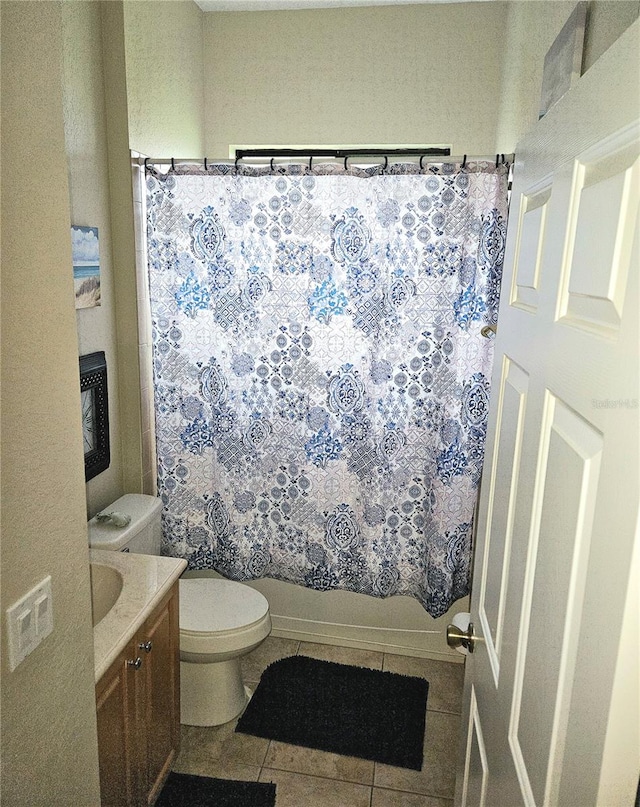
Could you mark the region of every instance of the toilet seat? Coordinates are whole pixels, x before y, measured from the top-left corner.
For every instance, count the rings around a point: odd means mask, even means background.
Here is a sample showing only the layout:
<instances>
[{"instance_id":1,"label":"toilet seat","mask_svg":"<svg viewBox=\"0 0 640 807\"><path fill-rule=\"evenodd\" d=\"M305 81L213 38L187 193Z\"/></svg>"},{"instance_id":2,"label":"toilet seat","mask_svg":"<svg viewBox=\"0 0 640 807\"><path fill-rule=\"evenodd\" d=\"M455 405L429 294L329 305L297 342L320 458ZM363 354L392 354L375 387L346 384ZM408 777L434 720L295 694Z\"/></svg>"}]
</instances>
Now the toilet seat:
<instances>
[{"instance_id":1,"label":"toilet seat","mask_svg":"<svg viewBox=\"0 0 640 807\"><path fill-rule=\"evenodd\" d=\"M271 627L268 602L264 596L254 589L236 582L207 577L179 579L180 613L180 653L183 660L199 661L198 656L202 657L213 654L219 657L239 652L258 644L269 634Z\"/></svg>"}]
</instances>

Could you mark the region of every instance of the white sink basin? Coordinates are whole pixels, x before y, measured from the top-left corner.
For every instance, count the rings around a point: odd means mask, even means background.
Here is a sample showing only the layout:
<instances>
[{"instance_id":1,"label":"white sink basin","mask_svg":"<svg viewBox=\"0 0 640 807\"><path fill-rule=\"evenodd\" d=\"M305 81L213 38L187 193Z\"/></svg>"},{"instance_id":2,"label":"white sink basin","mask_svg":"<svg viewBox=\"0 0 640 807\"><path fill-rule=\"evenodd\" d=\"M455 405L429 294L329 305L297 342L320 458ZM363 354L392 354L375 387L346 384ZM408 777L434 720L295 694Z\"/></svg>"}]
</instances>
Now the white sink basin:
<instances>
[{"instance_id":1,"label":"white sink basin","mask_svg":"<svg viewBox=\"0 0 640 807\"><path fill-rule=\"evenodd\" d=\"M118 570L109 566L90 562L93 625L95 627L109 612L115 604L119 597L123 586L123 577Z\"/></svg>"},{"instance_id":2,"label":"white sink basin","mask_svg":"<svg viewBox=\"0 0 640 807\"><path fill-rule=\"evenodd\" d=\"M155 608L177 580L188 564L184 559L102 550L89 548L92 597L94 648L94 680L98 682Z\"/></svg>"}]
</instances>

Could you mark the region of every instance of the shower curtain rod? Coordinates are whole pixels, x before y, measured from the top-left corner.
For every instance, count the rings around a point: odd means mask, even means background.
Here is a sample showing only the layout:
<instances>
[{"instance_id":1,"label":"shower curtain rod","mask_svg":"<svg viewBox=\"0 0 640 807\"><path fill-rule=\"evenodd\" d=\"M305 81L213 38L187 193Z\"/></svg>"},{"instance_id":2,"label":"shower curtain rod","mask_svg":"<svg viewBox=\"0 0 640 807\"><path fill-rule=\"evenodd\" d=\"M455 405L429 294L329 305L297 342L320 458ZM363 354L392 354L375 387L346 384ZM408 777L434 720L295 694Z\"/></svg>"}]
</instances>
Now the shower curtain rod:
<instances>
[{"instance_id":1,"label":"shower curtain rod","mask_svg":"<svg viewBox=\"0 0 640 807\"><path fill-rule=\"evenodd\" d=\"M373 148L369 149L284 149L236 149L236 159L241 159L245 157L291 157L295 156L344 158L354 156L450 156L450 148L423 147L417 148L380 149Z\"/></svg>"},{"instance_id":2,"label":"shower curtain rod","mask_svg":"<svg viewBox=\"0 0 640 807\"><path fill-rule=\"evenodd\" d=\"M359 150L318 149L302 150L287 149L237 150L235 158L210 159L206 157L202 158L173 158L148 157L138 159L139 164L144 164L145 170L151 165L170 165L174 170L177 164L203 164L206 170L209 164L228 164L238 166L239 161L247 157L269 159L273 169L275 160L293 157L308 158L310 168L314 157L329 157L335 159L344 159L345 169L350 156L368 157L373 156L385 156L384 170L388 167L389 157L402 156L420 157L419 165L422 169L424 159L428 157L430 162L443 162L432 158L449 158L448 162L460 162L463 168L467 162L495 161L495 165L512 165L515 154L498 154L487 156L470 156L466 155L451 157L449 148L444 149L407 149L385 150L381 149Z\"/></svg>"}]
</instances>

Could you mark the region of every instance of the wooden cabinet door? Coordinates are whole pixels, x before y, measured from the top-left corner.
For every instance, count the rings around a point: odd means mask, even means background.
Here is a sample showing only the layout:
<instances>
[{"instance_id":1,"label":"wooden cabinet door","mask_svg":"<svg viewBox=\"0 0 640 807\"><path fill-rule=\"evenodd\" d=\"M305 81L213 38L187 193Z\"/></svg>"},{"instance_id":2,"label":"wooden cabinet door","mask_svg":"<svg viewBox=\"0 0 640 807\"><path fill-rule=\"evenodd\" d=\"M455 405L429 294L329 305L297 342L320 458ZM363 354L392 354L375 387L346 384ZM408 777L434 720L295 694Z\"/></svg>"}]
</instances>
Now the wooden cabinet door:
<instances>
[{"instance_id":1,"label":"wooden cabinet door","mask_svg":"<svg viewBox=\"0 0 640 807\"><path fill-rule=\"evenodd\" d=\"M139 720L138 715L140 686L143 682L138 670L128 665L127 661L135 658L135 643L131 641L98 683L96 689L96 701L98 736L101 807L128 807L139 803L141 783L140 757L137 749Z\"/></svg>"},{"instance_id":2,"label":"wooden cabinet door","mask_svg":"<svg viewBox=\"0 0 640 807\"><path fill-rule=\"evenodd\" d=\"M145 682L145 701L144 705L146 736L147 803L152 805L161 788L175 758L179 745L180 728L179 717L179 639L178 616L178 590L177 585L150 617L139 635L139 652L142 657Z\"/></svg>"},{"instance_id":3,"label":"wooden cabinet door","mask_svg":"<svg viewBox=\"0 0 640 807\"><path fill-rule=\"evenodd\" d=\"M179 748L180 733L179 710L179 655L178 588L177 583L146 621L96 686L96 692L101 800L102 807L142 807L153 804L169 772Z\"/></svg>"}]
</instances>

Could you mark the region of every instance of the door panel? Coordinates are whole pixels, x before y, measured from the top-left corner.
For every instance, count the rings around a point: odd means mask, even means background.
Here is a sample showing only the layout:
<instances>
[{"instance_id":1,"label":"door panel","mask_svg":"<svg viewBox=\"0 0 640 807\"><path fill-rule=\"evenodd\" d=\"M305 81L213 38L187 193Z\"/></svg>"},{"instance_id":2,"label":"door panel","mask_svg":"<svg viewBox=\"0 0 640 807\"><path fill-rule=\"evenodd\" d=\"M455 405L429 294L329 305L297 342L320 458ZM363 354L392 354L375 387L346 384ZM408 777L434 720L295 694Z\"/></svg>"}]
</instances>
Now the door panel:
<instances>
[{"instance_id":1,"label":"door panel","mask_svg":"<svg viewBox=\"0 0 640 807\"><path fill-rule=\"evenodd\" d=\"M514 261L514 285L511 297L511 305L533 312L538 308L538 292L540 284L541 266L546 233L548 205L551 194L551 177L545 177L523 195L516 239L517 243Z\"/></svg>"},{"instance_id":2,"label":"door panel","mask_svg":"<svg viewBox=\"0 0 640 807\"><path fill-rule=\"evenodd\" d=\"M640 22L635 22L517 146L503 290L499 319L484 474L480 501L471 612L477 638L476 649L467 661L456 807L485 803L491 807L616 807L634 802L640 753L639 655L631 571L637 554L640 485L639 320L640 82L638 47Z\"/></svg>"},{"instance_id":3,"label":"door panel","mask_svg":"<svg viewBox=\"0 0 640 807\"><path fill-rule=\"evenodd\" d=\"M528 386L528 375L505 355L503 359L503 369L497 404L498 418L496 438L499 444L495 447L488 495L491 518L485 530L485 551L478 610L496 686L499 678L500 657L508 581L511 543L522 442L522 437ZM495 498L495 490L507 491L507 495Z\"/></svg>"},{"instance_id":4,"label":"door panel","mask_svg":"<svg viewBox=\"0 0 640 807\"><path fill-rule=\"evenodd\" d=\"M554 772L558 745L561 741L566 723L567 692L570 696L575 654L576 621L580 615L602 447L602 436L578 415L548 393L547 405L552 414L546 420L550 426L550 435L543 435L543 442L548 448L539 482L544 488L543 495L533 497L540 507L540 514L533 519L541 525L530 558L533 568L526 570L525 577L538 583L528 588L528 601L523 610L529 633L522 631L516 668L510 738L523 786L530 793L534 804L543 803L547 779Z\"/></svg>"},{"instance_id":5,"label":"door panel","mask_svg":"<svg viewBox=\"0 0 640 807\"><path fill-rule=\"evenodd\" d=\"M465 773L465 794L467 807L486 807L486 792L488 776L488 770L486 753L482 730L480 724L475 693L471 691L471 706L469 728L467 742L467 749Z\"/></svg>"},{"instance_id":6,"label":"door panel","mask_svg":"<svg viewBox=\"0 0 640 807\"><path fill-rule=\"evenodd\" d=\"M572 325L613 337L619 327L624 303L634 230L633 223L637 213L640 190L640 163L634 141L637 137L635 123L599 143L576 160L571 203L572 219L569 224L567 249L569 270L567 277L563 278L559 301L559 318Z\"/></svg>"}]
</instances>

